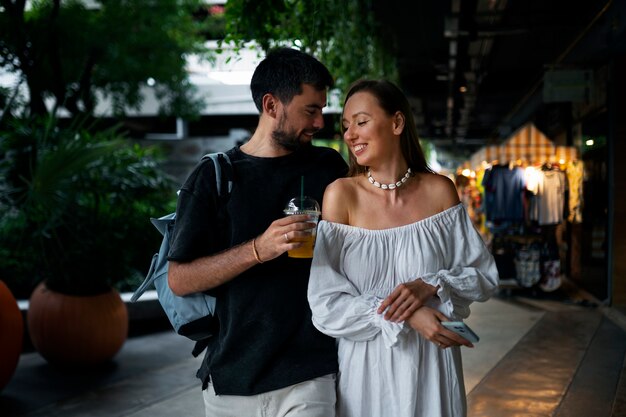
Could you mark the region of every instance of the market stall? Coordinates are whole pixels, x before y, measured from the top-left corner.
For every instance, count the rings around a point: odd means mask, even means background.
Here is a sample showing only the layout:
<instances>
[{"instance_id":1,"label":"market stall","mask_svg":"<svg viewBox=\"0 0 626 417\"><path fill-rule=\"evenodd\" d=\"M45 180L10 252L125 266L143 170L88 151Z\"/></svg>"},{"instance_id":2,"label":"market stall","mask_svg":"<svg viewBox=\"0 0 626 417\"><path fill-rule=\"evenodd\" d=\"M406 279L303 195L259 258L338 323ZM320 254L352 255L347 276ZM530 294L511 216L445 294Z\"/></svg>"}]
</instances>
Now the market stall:
<instances>
[{"instance_id":1,"label":"market stall","mask_svg":"<svg viewBox=\"0 0 626 417\"><path fill-rule=\"evenodd\" d=\"M544 291L553 291L559 287L565 273L569 247L565 234L568 222L582 222L582 167L576 147L557 146L530 122L516 131L503 144L486 146L475 153L457 173L465 179L457 181L462 200L466 205L477 227L489 244L498 265L501 279L513 279L523 287L537 286Z\"/></svg>"}]
</instances>

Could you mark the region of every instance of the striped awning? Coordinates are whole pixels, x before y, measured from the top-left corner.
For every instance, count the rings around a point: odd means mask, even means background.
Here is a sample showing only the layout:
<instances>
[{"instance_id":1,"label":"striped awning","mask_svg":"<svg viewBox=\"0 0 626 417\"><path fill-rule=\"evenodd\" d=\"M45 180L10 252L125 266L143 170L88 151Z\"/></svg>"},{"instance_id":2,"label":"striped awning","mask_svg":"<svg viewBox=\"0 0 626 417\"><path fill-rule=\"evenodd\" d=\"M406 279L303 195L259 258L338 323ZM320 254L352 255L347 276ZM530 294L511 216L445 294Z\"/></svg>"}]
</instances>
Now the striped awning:
<instances>
[{"instance_id":1,"label":"striped awning","mask_svg":"<svg viewBox=\"0 0 626 417\"><path fill-rule=\"evenodd\" d=\"M562 160L566 162L578 160L579 158L578 149L573 146L556 146L556 161L560 161Z\"/></svg>"},{"instance_id":2,"label":"striped awning","mask_svg":"<svg viewBox=\"0 0 626 417\"><path fill-rule=\"evenodd\" d=\"M486 146L480 149L471 156L470 161L471 167L476 170L480 168L484 163L506 163L519 161L533 165L548 162L559 162L559 160L570 161L578 158L578 153L576 147L560 146L555 146L551 140L531 123L528 123L512 134L510 138L500 145L492 145Z\"/></svg>"}]
</instances>

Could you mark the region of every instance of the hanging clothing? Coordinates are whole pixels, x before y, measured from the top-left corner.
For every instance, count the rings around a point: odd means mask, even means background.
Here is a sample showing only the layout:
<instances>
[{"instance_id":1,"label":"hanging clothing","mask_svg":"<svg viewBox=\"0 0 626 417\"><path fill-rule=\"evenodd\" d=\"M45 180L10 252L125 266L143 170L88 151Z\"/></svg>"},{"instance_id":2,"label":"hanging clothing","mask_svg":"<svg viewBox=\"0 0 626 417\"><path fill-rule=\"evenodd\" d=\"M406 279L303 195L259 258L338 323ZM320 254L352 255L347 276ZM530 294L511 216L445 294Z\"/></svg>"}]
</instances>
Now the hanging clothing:
<instances>
[{"instance_id":1,"label":"hanging clothing","mask_svg":"<svg viewBox=\"0 0 626 417\"><path fill-rule=\"evenodd\" d=\"M539 225L547 225L558 224L563 221L564 215L565 193L567 189L567 179L564 172L557 170L548 170L546 171L537 171L539 174L537 183L533 189L529 189L533 194L530 204L529 216L531 220L537 221Z\"/></svg>"},{"instance_id":2,"label":"hanging clothing","mask_svg":"<svg viewBox=\"0 0 626 417\"><path fill-rule=\"evenodd\" d=\"M568 204L569 206L568 221L572 223L581 223L583 219L582 217L583 207L583 162L578 160L568 162L566 168L566 172L569 188L569 195Z\"/></svg>"},{"instance_id":3,"label":"hanging clothing","mask_svg":"<svg viewBox=\"0 0 626 417\"><path fill-rule=\"evenodd\" d=\"M507 166L495 165L490 169L486 170L482 182L485 192L485 207L487 220L494 221L510 220L511 221L520 221L524 219L524 198L523 194L525 187L524 171L521 167L515 166L511 168Z\"/></svg>"},{"instance_id":4,"label":"hanging clothing","mask_svg":"<svg viewBox=\"0 0 626 417\"><path fill-rule=\"evenodd\" d=\"M493 258L474 227L463 205L459 204L428 218L411 224L382 230L373 230L325 221L319 223L308 293L314 325L322 332L338 339L339 372L338 377L338 417L459 417L467 415L460 347L442 349L405 324L387 321L376 310L398 284L420 278L431 285L439 287L438 294L428 304L454 320L465 319L470 313L469 305L475 301L485 301L497 290L498 272Z\"/></svg>"}]
</instances>

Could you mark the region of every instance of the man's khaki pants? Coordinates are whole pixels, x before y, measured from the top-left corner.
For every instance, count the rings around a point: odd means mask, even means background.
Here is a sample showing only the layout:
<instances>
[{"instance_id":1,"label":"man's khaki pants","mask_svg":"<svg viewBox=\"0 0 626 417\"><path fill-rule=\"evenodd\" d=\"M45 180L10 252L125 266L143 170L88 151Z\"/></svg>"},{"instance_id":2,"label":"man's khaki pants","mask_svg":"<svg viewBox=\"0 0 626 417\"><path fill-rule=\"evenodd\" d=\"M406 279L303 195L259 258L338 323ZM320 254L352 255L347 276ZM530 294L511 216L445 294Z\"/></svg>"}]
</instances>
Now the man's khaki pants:
<instances>
[{"instance_id":1,"label":"man's khaki pants","mask_svg":"<svg viewBox=\"0 0 626 417\"><path fill-rule=\"evenodd\" d=\"M331 374L284 388L260 394L249 396L216 395L211 382L203 392L206 417L334 417L336 402L336 375Z\"/></svg>"}]
</instances>

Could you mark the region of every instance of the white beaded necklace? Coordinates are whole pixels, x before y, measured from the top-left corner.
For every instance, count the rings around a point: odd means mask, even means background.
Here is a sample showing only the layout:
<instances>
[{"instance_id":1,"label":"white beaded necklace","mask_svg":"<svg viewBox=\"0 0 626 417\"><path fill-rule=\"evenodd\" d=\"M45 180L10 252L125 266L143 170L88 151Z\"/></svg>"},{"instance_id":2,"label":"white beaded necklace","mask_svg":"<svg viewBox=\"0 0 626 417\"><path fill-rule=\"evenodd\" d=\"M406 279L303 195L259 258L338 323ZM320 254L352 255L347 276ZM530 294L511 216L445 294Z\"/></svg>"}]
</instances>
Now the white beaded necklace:
<instances>
[{"instance_id":1,"label":"white beaded necklace","mask_svg":"<svg viewBox=\"0 0 626 417\"><path fill-rule=\"evenodd\" d=\"M378 188L385 190L392 190L401 187L409 178L412 171L410 167L409 167L404 175L401 179L394 183L386 184L382 184L375 180L372 176L370 169L367 170L368 174L368 181L373 185Z\"/></svg>"}]
</instances>

